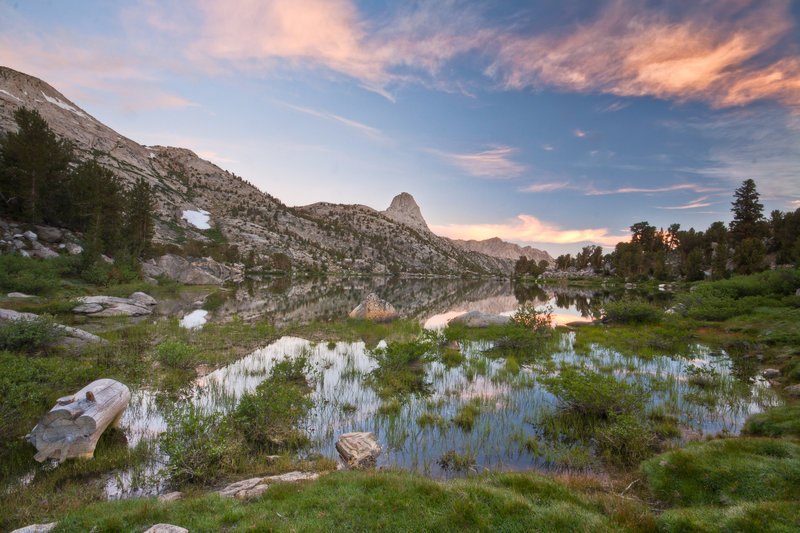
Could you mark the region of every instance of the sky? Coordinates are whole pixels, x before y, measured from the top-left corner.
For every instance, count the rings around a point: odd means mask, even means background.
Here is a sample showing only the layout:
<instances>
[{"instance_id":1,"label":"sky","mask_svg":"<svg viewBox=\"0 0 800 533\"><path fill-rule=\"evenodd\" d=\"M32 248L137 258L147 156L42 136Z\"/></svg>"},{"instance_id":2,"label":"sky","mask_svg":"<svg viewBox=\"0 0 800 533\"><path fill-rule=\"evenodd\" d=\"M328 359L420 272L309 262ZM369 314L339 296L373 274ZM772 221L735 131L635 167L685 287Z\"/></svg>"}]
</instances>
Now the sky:
<instances>
[{"instance_id":1,"label":"sky","mask_svg":"<svg viewBox=\"0 0 800 533\"><path fill-rule=\"evenodd\" d=\"M456 238L500 238L545 249L555 255L576 252L589 243L609 247L629 237L629 226L643 220L663 229L673 223L702 230L715 220L730 221L733 192L745 179L754 178L766 212L800 209L800 0L566 0L513 2L305 0L143 0L120 1L0 0L0 64L42 78L100 121L141 144L186 147L293 206L321 201L364 204L384 210L396 193L411 192L434 233Z\"/></svg>"}]
</instances>

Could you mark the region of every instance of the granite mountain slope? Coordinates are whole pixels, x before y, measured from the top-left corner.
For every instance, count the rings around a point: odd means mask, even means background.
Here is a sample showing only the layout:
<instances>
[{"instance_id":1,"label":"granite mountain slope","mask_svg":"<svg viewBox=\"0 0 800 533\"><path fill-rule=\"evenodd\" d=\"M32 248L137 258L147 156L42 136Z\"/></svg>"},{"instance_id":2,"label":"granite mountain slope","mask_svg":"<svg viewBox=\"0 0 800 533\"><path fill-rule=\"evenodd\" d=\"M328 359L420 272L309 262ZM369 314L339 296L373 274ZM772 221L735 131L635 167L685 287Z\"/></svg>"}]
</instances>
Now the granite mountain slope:
<instances>
[{"instance_id":1,"label":"granite mountain slope","mask_svg":"<svg viewBox=\"0 0 800 533\"><path fill-rule=\"evenodd\" d=\"M37 110L57 135L70 140L79 159L95 158L100 164L114 171L128 186L141 176L152 186L156 197L156 242L181 244L191 239L206 241L221 234L228 242L237 244L243 255L251 250L263 260L276 253L287 254L295 267L355 272L460 275L464 273L506 275L512 270L514 257L477 250L431 233L413 197L407 193L398 194L386 211L378 211L367 206L321 203L295 208L289 207L241 178L199 157L189 149L160 146L143 146L121 135L88 114L43 80L0 66L0 134L15 130L14 111L23 106ZM207 211L212 229L201 229L184 219L185 211Z\"/></svg>"}]
</instances>

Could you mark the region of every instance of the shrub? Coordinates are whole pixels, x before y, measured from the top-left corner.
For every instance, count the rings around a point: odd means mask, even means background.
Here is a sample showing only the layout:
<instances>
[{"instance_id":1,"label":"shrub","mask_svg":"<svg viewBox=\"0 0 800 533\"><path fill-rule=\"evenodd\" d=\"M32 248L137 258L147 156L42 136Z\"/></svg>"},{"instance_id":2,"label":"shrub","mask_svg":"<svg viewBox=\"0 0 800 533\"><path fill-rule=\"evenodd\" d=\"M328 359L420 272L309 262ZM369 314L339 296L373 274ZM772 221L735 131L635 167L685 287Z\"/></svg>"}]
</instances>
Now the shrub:
<instances>
[{"instance_id":1,"label":"shrub","mask_svg":"<svg viewBox=\"0 0 800 533\"><path fill-rule=\"evenodd\" d=\"M608 424L597 428L594 436L603 457L606 461L623 465L636 464L653 453L658 448L658 439L652 428L641 422L634 415L626 414L612 416Z\"/></svg>"},{"instance_id":2,"label":"shrub","mask_svg":"<svg viewBox=\"0 0 800 533\"><path fill-rule=\"evenodd\" d=\"M477 418L481 412L481 403L480 399L473 399L472 401L463 405L452 420L455 425L465 431L471 431Z\"/></svg>"},{"instance_id":3,"label":"shrub","mask_svg":"<svg viewBox=\"0 0 800 533\"><path fill-rule=\"evenodd\" d=\"M551 325L551 317L552 309L548 308L541 310L536 309L532 304L525 303L518 309L512 317L513 321L524 327L540 333L548 331Z\"/></svg>"},{"instance_id":4,"label":"shrub","mask_svg":"<svg viewBox=\"0 0 800 533\"><path fill-rule=\"evenodd\" d=\"M642 410L649 395L641 385L622 382L613 377L581 369L565 368L556 376L543 379L544 386L559 399L565 409L583 415L607 418L611 416L637 412Z\"/></svg>"},{"instance_id":5,"label":"shrub","mask_svg":"<svg viewBox=\"0 0 800 533\"><path fill-rule=\"evenodd\" d=\"M240 441L232 430L229 423L221 413L203 414L197 407L193 406L183 411L177 411L167 417L167 430L160 438L161 449L168 455L168 460L162 472L176 484L191 483L204 484L212 482L223 472L233 469L241 449Z\"/></svg>"},{"instance_id":6,"label":"shrub","mask_svg":"<svg viewBox=\"0 0 800 533\"><path fill-rule=\"evenodd\" d=\"M796 500L800 497L800 445L788 441L760 438L738 438L717 440L703 443L692 443L683 448L665 453L647 460L640 466L656 497L669 504L683 506L712 504L730 505L741 502Z\"/></svg>"},{"instance_id":7,"label":"shrub","mask_svg":"<svg viewBox=\"0 0 800 533\"><path fill-rule=\"evenodd\" d=\"M369 354L379 365L369 375L370 381L382 397L387 397L398 394L418 393L427 392L428 385L425 380L425 365L432 357L429 353L434 349L428 341L414 341L409 343L395 342L389 343L386 347L373 350Z\"/></svg>"},{"instance_id":8,"label":"shrub","mask_svg":"<svg viewBox=\"0 0 800 533\"><path fill-rule=\"evenodd\" d=\"M66 333L49 317L45 315L30 319L18 319L0 323L0 350L7 350L27 352L34 352L55 344Z\"/></svg>"},{"instance_id":9,"label":"shrub","mask_svg":"<svg viewBox=\"0 0 800 533\"><path fill-rule=\"evenodd\" d=\"M655 306L643 302L622 300L622 301L607 302L603 304L603 310L606 316L613 322L625 324L646 324L659 322L663 316L663 311Z\"/></svg>"},{"instance_id":10,"label":"shrub","mask_svg":"<svg viewBox=\"0 0 800 533\"><path fill-rule=\"evenodd\" d=\"M302 361L302 369L307 371L307 362L303 357L294 362L287 358L275 365L272 369L269 377L257 386L254 392L247 392L243 394L233 413L233 421L251 448L272 452L302 448L308 444L308 438L299 428L313 406L313 402L304 372L298 373L297 361Z\"/></svg>"},{"instance_id":11,"label":"shrub","mask_svg":"<svg viewBox=\"0 0 800 533\"><path fill-rule=\"evenodd\" d=\"M12 292L16 291L25 293L38 295L52 292L56 290L60 283L60 269L65 263L54 260L42 260L25 257L21 255L14 254L12 255L0 255L0 287L5 292Z\"/></svg>"},{"instance_id":12,"label":"shrub","mask_svg":"<svg viewBox=\"0 0 800 533\"><path fill-rule=\"evenodd\" d=\"M191 365L195 352L194 348L180 341L165 341L158 345L155 350L158 360L163 364L170 367L181 368L185 368Z\"/></svg>"}]
</instances>

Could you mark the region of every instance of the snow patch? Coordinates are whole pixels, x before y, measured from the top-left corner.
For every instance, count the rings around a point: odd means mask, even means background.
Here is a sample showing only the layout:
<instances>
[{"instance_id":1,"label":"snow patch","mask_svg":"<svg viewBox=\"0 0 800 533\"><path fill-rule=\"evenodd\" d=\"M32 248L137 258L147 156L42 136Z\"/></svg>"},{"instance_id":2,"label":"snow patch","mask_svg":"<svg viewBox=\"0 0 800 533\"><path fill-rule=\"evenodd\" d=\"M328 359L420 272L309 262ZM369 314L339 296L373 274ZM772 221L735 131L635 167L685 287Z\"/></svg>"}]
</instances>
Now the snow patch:
<instances>
[{"instance_id":1,"label":"snow patch","mask_svg":"<svg viewBox=\"0 0 800 533\"><path fill-rule=\"evenodd\" d=\"M0 89L0 93L6 94L7 95L16 100L21 101L21 99L10 93L4 90Z\"/></svg>"},{"instance_id":2,"label":"snow patch","mask_svg":"<svg viewBox=\"0 0 800 533\"><path fill-rule=\"evenodd\" d=\"M150 159L154 159L156 156L156 154L152 152L149 152L149 157Z\"/></svg>"},{"instance_id":3,"label":"snow patch","mask_svg":"<svg viewBox=\"0 0 800 533\"><path fill-rule=\"evenodd\" d=\"M184 210L181 217L197 228L203 230L210 229L209 218L210 213L204 210L195 211L193 210Z\"/></svg>"},{"instance_id":4,"label":"snow patch","mask_svg":"<svg viewBox=\"0 0 800 533\"><path fill-rule=\"evenodd\" d=\"M64 102L56 98L51 97L46 94L42 90L42 94L47 102L51 103L61 108L72 112L82 117L86 117L86 115L75 108Z\"/></svg>"}]
</instances>

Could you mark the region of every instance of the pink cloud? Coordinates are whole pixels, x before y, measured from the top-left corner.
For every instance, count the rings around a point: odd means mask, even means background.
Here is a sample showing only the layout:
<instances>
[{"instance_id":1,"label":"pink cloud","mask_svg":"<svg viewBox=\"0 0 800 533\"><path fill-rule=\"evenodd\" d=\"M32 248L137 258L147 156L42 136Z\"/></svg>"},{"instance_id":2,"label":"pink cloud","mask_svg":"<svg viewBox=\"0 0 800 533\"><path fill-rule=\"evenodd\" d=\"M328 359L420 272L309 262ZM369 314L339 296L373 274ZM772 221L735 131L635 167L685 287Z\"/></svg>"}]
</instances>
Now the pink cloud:
<instances>
[{"instance_id":1,"label":"pink cloud","mask_svg":"<svg viewBox=\"0 0 800 533\"><path fill-rule=\"evenodd\" d=\"M584 242L589 242L608 246L612 246L619 242L630 240L630 235L610 235L608 228L586 229L563 229L558 226L544 222L530 215L520 214L515 221L504 224L444 225L430 227L437 234L456 239L469 239L482 240L494 237L518 242L537 243L568 244Z\"/></svg>"},{"instance_id":2,"label":"pink cloud","mask_svg":"<svg viewBox=\"0 0 800 533\"><path fill-rule=\"evenodd\" d=\"M591 189L584 194L587 196L607 195L614 194L639 193L652 193L669 192L683 190L690 190L697 193L712 192L718 192L725 191L725 189L708 187L695 184L680 184L663 187L649 188L639 188L631 187L608 190L603 190Z\"/></svg>"},{"instance_id":3,"label":"pink cloud","mask_svg":"<svg viewBox=\"0 0 800 533\"><path fill-rule=\"evenodd\" d=\"M677 206L659 206L658 209L675 210L695 209L712 205L712 202L705 202L709 197L705 196L683 205Z\"/></svg>"},{"instance_id":4,"label":"pink cloud","mask_svg":"<svg viewBox=\"0 0 800 533\"><path fill-rule=\"evenodd\" d=\"M570 91L607 93L623 96L652 96L680 101L703 100L715 107L739 106L763 98L773 99L789 106L800 106L800 56L785 57L763 65L760 57L794 28L788 2L783 0L700 3L683 10L681 17L642 7L641 3L628 0L614 0L603 9L595 20L574 26L570 31L527 36L508 34L500 36L500 48L487 73L500 79L506 88L553 86Z\"/></svg>"},{"instance_id":5,"label":"pink cloud","mask_svg":"<svg viewBox=\"0 0 800 533\"><path fill-rule=\"evenodd\" d=\"M548 192L568 188L575 188L570 183L566 182L552 182L548 183L544 183L534 184L521 188L520 192L534 193L543 192Z\"/></svg>"},{"instance_id":6,"label":"pink cloud","mask_svg":"<svg viewBox=\"0 0 800 533\"><path fill-rule=\"evenodd\" d=\"M430 150L458 168L473 176L483 178L510 178L518 176L528 168L512 160L510 156L516 152L516 148L505 146L498 146L481 152L461 154Z\"/></svg>"}]
</instances>

